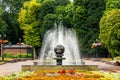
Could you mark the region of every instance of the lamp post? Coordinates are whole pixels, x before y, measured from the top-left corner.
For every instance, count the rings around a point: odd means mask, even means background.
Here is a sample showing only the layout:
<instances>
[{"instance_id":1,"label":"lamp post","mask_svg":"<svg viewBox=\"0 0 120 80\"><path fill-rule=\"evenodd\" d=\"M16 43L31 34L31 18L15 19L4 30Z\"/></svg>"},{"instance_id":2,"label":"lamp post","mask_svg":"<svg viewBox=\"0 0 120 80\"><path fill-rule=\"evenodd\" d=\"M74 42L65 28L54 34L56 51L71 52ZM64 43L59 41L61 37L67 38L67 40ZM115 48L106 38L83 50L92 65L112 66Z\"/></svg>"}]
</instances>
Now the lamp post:
<instances>
[{"instance_id":1,"label":"lamp post","mask_svg":"<svg viewBox=\"0 0 120 80\"><path fill-rule=\"evenodd\" d=\"M20 50L20 61L21 59L21 38L19 38L19 42Z\"/></svg>"},{"instance_id":2,"label":"lamp post","mask_svg":"<svg viewBox=\"0 0 120 80\"><path fill-rule=\"evenodd\" d=\"M100 42L96 42L95 44L95 42L91 45L93 46L91 47L96 49L95 55L96 53L96 60L98 60L98 49L101 45L101 43Z\"/></svg>"},{"instance_id":3,"label":"lamp post","mask_svg":"<svg viewBox=\"0 0 120 80\"><path fill-rule=\"evenodd\" d=\"M3 44L9 42L7 40L3 40L2 37L1 33L0 36L1 39L0 40L1 52L2 61L4 61L4 57L3 48ZM6 37L6 35L3 36Z\"/></svg>"}]
</instances>

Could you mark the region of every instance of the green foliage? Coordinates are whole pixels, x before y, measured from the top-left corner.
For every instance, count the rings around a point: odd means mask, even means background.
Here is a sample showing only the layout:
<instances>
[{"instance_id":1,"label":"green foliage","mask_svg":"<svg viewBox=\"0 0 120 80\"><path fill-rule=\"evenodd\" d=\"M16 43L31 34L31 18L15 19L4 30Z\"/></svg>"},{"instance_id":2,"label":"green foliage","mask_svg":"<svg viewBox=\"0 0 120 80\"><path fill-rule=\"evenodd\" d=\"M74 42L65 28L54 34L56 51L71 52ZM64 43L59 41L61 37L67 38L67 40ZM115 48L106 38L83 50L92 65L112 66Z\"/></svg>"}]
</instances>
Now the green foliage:
<instances>
[{"instance_id":1,"label":"green foliage","mask_svg":"<svg viewBox=\"0 0 120 80\"><path fill-rule=\"evenodd\" d=\"M65 7L63 6L57 6L56 9L57 20L55 21L61 22L59 21L63 21L64 13L65 15L65 9L64 11Z\"/></svg>"},{"instance_id":2,"label":"green foliage","mask_svg":"<svg viewBox=\"0 0 120 80\"><path fill-rule=\"evenodd\" d=\"M7 24L5 22L2 17L3 13L2 7L0 5L0 34L3 35L4 35L7 29Z\"/></svg>"},{"instance_id":3,"label":"green foliage","mask_svg":"<svg viewBox=\"0 0 120 80\"><path fill-rule=\"evenodd\" d=\"M116 56L118 57L114 57L114 60L120 60L120 56Z\"/></svg>"},{"instance_id":4,"label":"green foliage","mask_svg":"<svg viewBox=\"0 0 120 80\"><path fill-rule=\"evenodd\" d=\"M27 56L27 58L32 58L34 56L30 53L28 53Z\"/></svg>"},{"instance_id":5,"label":"green foliage","mask_svg":"<svg viewBox=\"0 0 120 80\"><path fill-rule=\"evenodd\" d=\"M41 5L38 16L41 22L40 25L40 35L42 39L44 35L47 30L53 28L55 21L57 23L58 21L58 23L62 21L64 24L65 12L65 4L66 4L70 3L66 1L68 0L63 0L65 1L61 0L57 1L59 0L44 0L39 2L41 2ZM64 2L66 3L63 3Z\"/></svg>"},{"instance_id":6,"label":"green foliage","mask_svg":"<svg viewBox=\"0 0 120 80\"><path fill-rule=\"evenodd\" d=\"M28 53L30 54L26 53L28 54L23 53L21 54L16 55L18 59L19 58L32 58L32 54Z\"/></svg>"},{"instance_id":7,"label":"green foliage","mask_svg":"<svg viewBox=\"0 0 120 80\"><path fill-rule=\"evenodd\" d=\"M45 32L53 27L54 23L56 20L56 15L54 14L46 14L48 15L44 16L44 18L41 30L40 29L41 34L42 38Z\"/></svg>"},{"instance_id":8,"label":"green foliage","mask_svg":"<svg viewBox=\"0 0 120 80\"><path fill-rule=\"evenodd\" d=\"M56 9L56 14L63 14L65 10L63 9L65 9L64 6L57 6Z\"/></svg>"},{"instance_id":9,"label":"green foliage","mask_svg":"<svg viewBox=\"0 0 120 80\"><path fill-rule=\"evenodd\" d=\"M64 22L65 26L69 27L67 28L72 28L73 26L73 16L74 8L73 4L69 4L67 5L66 5L65 9L65 13Z\"/></svg>"},{"instance_id":10,"label":"green foliage","mask_svg":"<svg viewBox=\"0 0 120 80\"><path fill-rule=\"evenodd\" d=\"M20 54L20 53L16 55L14 55L11 53L5 53L4 56L4 58L32 58L32 54L30 53L24 53Z\"/></svg>"},{"instance_id":11,"label":"green foliage","mask_svg":"<svg viewBox=\"0 0 120 80\"><path fill-rule=\"evenodd\" d=\"M22 39L22 34L23 34L19 27L19 25L17 21L18 15L18 13L24 1L27 1L25 0L18 0L20 1L12 0L2 0L2 9L4 10L3 13L3 17L2 15L4 22L5 20L5 22L7 26L7 28L5 29L7 29L5 33L6 33L7 37L6 38L11 42L14 44L18 42L20 40L17 38L21 37Z\"/></svg>"},{"instance_id":12,"label":"green foliage","mask_svg":"<svg viewBox=\"0 0 120 80\"><path fill-rule=\"evenodd\" d=\"M120 1L118 0L106 0L106 10L111 10L117 8L119 8L120 10Z\"/></svg>"},{"instance_id":13,"label":"green foliage","mask_svg":"<svg viewBox=\"0 0 120 80\"><path fill-rule=\"evenodd\" d=\"M94 53L94 51L95 50L91 49L91 45L96 39L97 37L98 39L99 29L99 25L98 25L101 18L104 10L105 8L105 2L102 0L103 1L99 0L74 0L74 13L73 17L74 25L74 29L76 30L80 41L79 40L79 44L81 48L82 53Z\"/></svg>"},{"instance_id":14,"label":"green foliage","mask_svg":"<svg viewBox=\"0 0 120 80\"><path fill-rule=\"evenodd\" d=\"M83 25L81 24L85 21L86 11L86 10L84 6L79 6L75 9L75 13L73 17L73 20L75 24L74 25L75 28L79 28L81 26L79 25Z\"/></svg>"},{"instance_id":15,"label":"green foliage","mask_svg":"<svg viewBox=\"0 0 120 80\"><path fill-rule=\"evenodd\" d=\"M49 14L55 13L55 0L44 0L41 4L41 15L44 16L48 14Z\"/></svg>"},{"instance_id":16,"label":"green foliage","mask_svg":"<svg viewBox=\"0 0 120 80\"><path fill-rule=\"evenodd\" d=\"M30 53L21 53L23 54L18 53L17 55L13 55L12 53L4 53L4 58L32 58L33 55Z\"/></svg>"},{"instance_id":17,"label":"green foliage","mask_svg":"<svg viewBox=\"0 0 120 80\"><path fill-rule=\"evenodd\" d=\"M56 1L56 5L65 6L70 3L70 0L54 0Z\"/></svg>"},{"instance_id":18,"label":"green foliage","mask_svg":"<svg viewBox=\"0 0 120 80\"><path fill-rule=\"evenodd\" d=\"M13 54L9 53L4 53L4 58L13 58Z\"/></svg>"},{"instance_id":19,"label":"green foliage","mask_svg":"<svg viewBox=\"0 0 120 80\"><path fill-rule=\"evenodd\" d=\"M120 32L119 34L120 30L120 10L118 9L113 9L113 10L106 12L104 16L101 18L100 25L100 33L99 38L102 44L107 48L110 53L115 54L119 54L120 50L119 46L120 44Z\"/></svg>"},{"instance_id":20,"label":"green foliage","mask_svg":"<svg viewBox=\"0 0 120 80\"><path fill-rule=\"evenodd\" d=\"M36 0L31 0L31 2L27 3L29 2L25 2L23 8L21 8L21 10L19 14L18 22L20 23L20 27L24 32L24 39L25 43L33 46L40 46L40 42L39 31L39 27L38 27L40 23L40 20L35 17L37 17L37 13L39 10L41 4L36 2Z\"/></svg>"}]
</instances>

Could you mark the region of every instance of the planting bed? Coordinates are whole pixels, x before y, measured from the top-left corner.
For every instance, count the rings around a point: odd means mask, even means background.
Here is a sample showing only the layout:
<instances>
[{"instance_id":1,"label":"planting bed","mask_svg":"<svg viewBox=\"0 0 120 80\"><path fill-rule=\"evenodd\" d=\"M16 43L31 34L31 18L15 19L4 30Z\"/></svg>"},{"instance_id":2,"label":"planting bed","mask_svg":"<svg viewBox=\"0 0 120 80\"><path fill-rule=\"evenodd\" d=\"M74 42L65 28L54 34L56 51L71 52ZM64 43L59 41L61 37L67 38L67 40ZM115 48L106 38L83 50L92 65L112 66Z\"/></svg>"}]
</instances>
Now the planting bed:
<instances>
[{"instance_id":1,"label":"planting bed","mask_svg":"<svg viewBox=\"0 0 120 80\"><path fill-rule=\"evenodd\" d=\"M84 71L72 69L70 70L61 69L63 70L45 70L40 72L39 70L39 72L35 71L29 72L31 71L24 71L13 74L6 76L1 77L0 80L120 80L120 74L116 73L112 73L97 71Z\"/></svg>"}]
</instances>

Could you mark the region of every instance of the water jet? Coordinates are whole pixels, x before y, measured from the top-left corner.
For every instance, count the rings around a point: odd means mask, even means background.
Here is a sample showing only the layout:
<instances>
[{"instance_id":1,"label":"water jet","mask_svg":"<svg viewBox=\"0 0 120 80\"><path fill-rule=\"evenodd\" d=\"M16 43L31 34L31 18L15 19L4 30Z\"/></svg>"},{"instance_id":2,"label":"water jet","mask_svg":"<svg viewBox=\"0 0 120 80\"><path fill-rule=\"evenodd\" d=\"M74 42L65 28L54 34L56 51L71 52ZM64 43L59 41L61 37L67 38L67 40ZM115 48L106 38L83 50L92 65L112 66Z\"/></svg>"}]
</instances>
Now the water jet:
<instances>
[{"instance_id":1,"label":"water jet","mask_svg":"<svg viewBox=\"0 0 120 80\"><path fill-rule=\"evenodd\" d=\"M46 32L45 37L44 35L44 39L43 41L41 50L40 54L40 58L38 64L41 65L56 65L56 62L54 58L57 57L54 55L56 55L54 51L54 49L57 45L61 45L64 46L64 50L65 49L63 57L66 59L64 61L63 59L63 64L61 65L79 65L81 64L81 60L80 49L78 44L78 40L76 34L76 32L74 30L65 28L61 23L57 25L56 22L54 26L54 27Z\"/></svg>"}]
</instances>

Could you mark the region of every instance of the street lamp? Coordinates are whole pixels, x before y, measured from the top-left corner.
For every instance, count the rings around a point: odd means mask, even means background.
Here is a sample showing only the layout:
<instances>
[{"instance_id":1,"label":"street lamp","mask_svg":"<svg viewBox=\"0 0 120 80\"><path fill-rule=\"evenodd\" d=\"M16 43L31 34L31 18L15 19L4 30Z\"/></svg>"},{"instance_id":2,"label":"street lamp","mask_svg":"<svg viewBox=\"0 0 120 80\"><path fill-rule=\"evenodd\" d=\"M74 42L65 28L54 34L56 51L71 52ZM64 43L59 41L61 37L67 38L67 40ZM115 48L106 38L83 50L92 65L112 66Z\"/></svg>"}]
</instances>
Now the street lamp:
<instances>
[{"instance_id":1,"label":"street lamp","mask_svg":"<svg viewBox=\"0 0 120 80\"><path fill-rule=\"evenodd\" d=\"M21 38L19 38L19 42L20 50L20 61L21 59Z\"/></svg>"},{"instance_id":2,"label":"street lamp","mask_svg":"<svg viewBox=\"0 0 120 80\"><path fill-rule=\"evenodd\" d=\"M101 43L99 42L94 43L96 42L93 43L91 48L95 48L96 50L96 60L98 60L98 49L101 45Z\"/></svg>"},{"instance_id":3,"label":"street lamp","mask_svg":"<svg viewBox=\"0 0 120 80\"><path fill-rule=\"evenodd\" d=\"M3 44L9 42L7 40L3 40L2 37L1 33L0 36L1 39L0 40L1 52L2 61L4 61L4 57L3 48ZM3 36L6 37L6 35Z\"/></svg>"}]
</instances>

